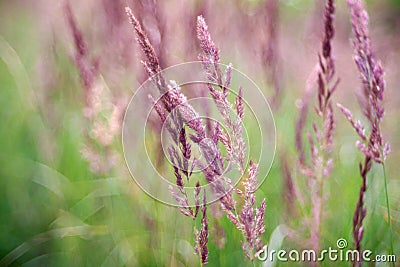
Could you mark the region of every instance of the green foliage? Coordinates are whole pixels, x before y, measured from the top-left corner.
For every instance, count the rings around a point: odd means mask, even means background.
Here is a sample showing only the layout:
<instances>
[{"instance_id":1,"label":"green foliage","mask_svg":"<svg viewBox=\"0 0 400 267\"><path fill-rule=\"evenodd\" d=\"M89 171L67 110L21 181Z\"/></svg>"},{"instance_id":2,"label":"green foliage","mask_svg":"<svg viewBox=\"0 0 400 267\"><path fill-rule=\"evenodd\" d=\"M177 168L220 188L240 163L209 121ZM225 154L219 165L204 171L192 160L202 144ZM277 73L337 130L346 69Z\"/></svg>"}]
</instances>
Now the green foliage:
<instances>
[{"instance_id":1,"label":"green foliage","mask_svg":"<svg viewBox=\"0 0 400 267\"><path fill-rule=\"evenodd\" d=\"M2 44L12 42L8 47L15 47L15 54L0 53L0 116L1 120L0 135L0 265L23 266L196 266L198 262L193 249L193 221L181 215L176 209L157 202L140 190L124 169L110 176L96 176L90 172L88 164L80 153L84 139L82 130L85 126L81 113L82 105L78 103L79 96L77 77L60 45L55 47L57 55L59 78L55 91L49 93L50 101L43 108L40 94L46 94L42 88L32 88L34 73L32 69L38 52L35 46L22 46L33 33L23 31L28 23L17 20L13 24L14 34L9 31L1 33L9 39L1 39ZM357 171L358 153L346 136L353 136L350 127L340 126L337 133L338 139L335 150L336 166L326 186L329 197L327 205L327 217L322 227L325 239L324 246L336 246L336 239L344 238L351 244L352 217L361 180ZM365 224L365 247L377 253L386 253L389 240L386 223L382 218L385 212L380 170L376 169L370 177L370 189L366 199L369 211ZM267 178L257 193L257 199L267 197L265 245L278 225L286 224L286 210L283 195L283 180L279 165L279 157L275 161ZM244 257L241 247L241 235L225 217L219 220L226 234L225 247L217 247L211 234L209 266L253 266ZM291 94L285 98L279 114L275 117L279 143L284 142L290 153L294 151L294 131L293 122L297 117L297 111L294 107L296 96ZM395 228L395 252L400 252L399 229ZM396 177L397 173L388 168L388 177ZM283 246L293 247L283 239ZM393 186L392 196L399 194ZM276 266L290 266L282 263ZM391 0L399 6L399 1ZM210 219L211 226L215 219Z\"/></svg>"}]
</instances>

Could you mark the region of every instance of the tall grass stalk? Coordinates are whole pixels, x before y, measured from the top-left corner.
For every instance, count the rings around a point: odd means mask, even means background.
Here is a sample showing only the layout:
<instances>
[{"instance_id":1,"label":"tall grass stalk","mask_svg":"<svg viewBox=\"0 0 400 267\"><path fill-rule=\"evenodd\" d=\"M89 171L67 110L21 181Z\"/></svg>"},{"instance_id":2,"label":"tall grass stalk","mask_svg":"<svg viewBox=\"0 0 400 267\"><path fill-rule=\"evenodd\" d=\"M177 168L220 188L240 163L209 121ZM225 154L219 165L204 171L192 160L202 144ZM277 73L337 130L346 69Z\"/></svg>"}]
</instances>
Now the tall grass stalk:
<instances>
[{"instance_id":1,"label":"tall grass stalk","mask_svg":"<svg viewBox=\"0 0 400 267\"><path fill-rule=\"evenodd\" d=\"M334 60L332 54L332 40L334 36L334 27L333 23L335 10L334 0L327 0L324 13L324 35L321 44L321 52L318 56L319 61L307 82L306 90L303 96L303 105L296 126L296 145L298 156L298 161L302 174L309 179L306 182L306 188L302 190L297 190L303 195L302 199L308 199L300 205L309 205L311 208L308 226L310 233L309 242L315 251L319 251L322 238L322 226L324 219L325 203L328 195L324 191L325 183L333 169L333 160L331 155L331 151L333 146L333 137L335 126L335 121L332 102L332 96L338 86L339 80L335 76L336 71ZM303 143L303 133L306 123L312 90L316 83L317 87L317 103L315 109L316 115L320 118L312 123L312 128L308 133L308 144L310 148L310 157L307 161Z\"/></svg>"},{"instance_id":2,"label":"tall grass stalk","mask_svg":"<svg viewBox=\"0 0 400 267\"><path fill-rule=\"evenodd\" d=\"M361 253L361 246L365 228L363 224L367 211L364 200L367 187L367 177L372 167L373 162L380 164L384 167L384 163L389 150L389 144L384 142L380 124L384 115L383 97L385 88L384 70L381 62L375 56L372 51L371 42L369 35L369 17L362 0L347 0L347 4L350 10L351 20L354 36L353 40L354 54L354 61L358 69L362 90L359 101L363 112L369 125L370 132L366 135L364 125L359 121L354 120L351 111L338 104L338 106L350 123L360 138L356 143L357 148L364 154L364 161L359 163L359 170L362 181L359 193L358 201L355 210L353 220L353 236L356 249ZM384 173L385 190L388 214L390 214L389 200L386 187L387 187L386 176ZM361 260L353 261L353 266L361 266ZM389 226L391 217L389 217Z\"/></svg>"},{"instance_id":3,"label":"tall grass stalk","mask_svg":"<svg viewBox=\"0 0 400 267\"><path fill-rule=\"evenodd\" d=\"M388 225L390 233L390 249L389 254L393 255L394 251L393 244L393 232L391 220L391 216L390 207L388 190L387 185L387 180L385 164L382 164L383 173L384 177L385 197L387 209ZM394 263L392 261L391 266L395 267L394 266Z\"/></svg>"}]
</instances>

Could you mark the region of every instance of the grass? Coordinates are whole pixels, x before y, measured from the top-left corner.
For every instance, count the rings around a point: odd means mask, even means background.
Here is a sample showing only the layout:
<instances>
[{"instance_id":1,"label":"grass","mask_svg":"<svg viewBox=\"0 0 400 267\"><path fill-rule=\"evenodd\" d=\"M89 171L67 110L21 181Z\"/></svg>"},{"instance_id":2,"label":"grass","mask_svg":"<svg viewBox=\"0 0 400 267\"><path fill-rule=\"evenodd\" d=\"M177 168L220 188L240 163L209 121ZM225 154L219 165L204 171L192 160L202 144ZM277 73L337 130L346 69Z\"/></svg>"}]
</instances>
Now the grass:
<instances>
[{"instance_id":1,"label":"grass","mask_svg":"<svg viewBox=\"0 0 400 267\"><path fill-rule=\"evenodd\" d=\"M12 28L2 29L0 40L1 49L0 72L0 149L0 265L27 266L197 266L198 262L193 250L193 237L191 220L182 216L176 209L155 201L144 193L129 176L126 169L115 170L108 175L96 176L90 172L88 164L81 156L80 150L84 140L82 130L85 123L81 115L82 107L77 74L61 45L56 45L58 80L52 91L48 92L36 86L34 64L39 57L37 40L33 39L32 46L24 46L37 34L25 20L26 14L14 22ZM352 139L355 135L336 109L339 124L334 155L336 166L324 190L330 196L327 203L327 217L321 229L324 237L322 247L336 246L336 239L345 238L352 245L352 218L361 180L356 167L360 157ZM365 222L365 234L363 247L377 253L388 253L388 247L392 242L394 254L400 255L399 219L393 211L393 224L389 233L385 211L388 197L381 181L387 175L389 187L393 196L399 192L399 187L390 187L397 174L396 169L388 167L384 175L375 167L369 177L369 188L367 196L368 215ZM262 240L265 244L279 225L286 224L286 210L283 198L282 177L279 166L279 159L276 157L269 174L257 192L257 199L267 197L266 230ZM226 233L224 248L218 248L210 235L209 250L209 266L254 266L244 258L240 242L241 236L225 217L220 222ZM281 109L275 116L278 138L278 146L284 146L290 154L294 152L294 124L297 114L294 103L300 93L286 94ZM287 248L295 246L289 241L284 239L282 247ZM292 266L292 264L281 262L275 266ZM291 83L286 90L290 91L297 86ZM323 262L321 266L331 266L329 262ZM214 223L215 218L210 218L210 226ZM44 107L42 99L49 99ZM391 162L398 159L389 159L389 167ZM395 204L400 200L393 198ZM302 223L300 218L296 223Z\"/></svg>"}]
</instances>

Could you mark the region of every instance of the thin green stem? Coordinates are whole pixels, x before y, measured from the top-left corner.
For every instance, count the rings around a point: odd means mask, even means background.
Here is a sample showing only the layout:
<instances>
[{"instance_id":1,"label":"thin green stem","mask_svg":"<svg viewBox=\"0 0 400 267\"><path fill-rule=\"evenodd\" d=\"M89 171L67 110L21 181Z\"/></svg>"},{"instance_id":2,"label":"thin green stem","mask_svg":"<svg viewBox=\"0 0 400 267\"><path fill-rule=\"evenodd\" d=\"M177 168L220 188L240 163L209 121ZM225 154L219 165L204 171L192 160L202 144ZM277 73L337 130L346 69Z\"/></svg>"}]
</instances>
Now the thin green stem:
<instances>
[{"instance_id":1,"label":"thin green stem","mask_svg":"<svg viewBox=\"0 0 400 267\"><path fill-rule=\"evenodd\" d=\"M386 202L387 209L388 223L390 233L390 249L389 253L393 255L394 250L393 247L393 234L391 220L391 216L390 209L388 192L387 185L387 181L385 165L383 164L382 164L384 179L385 192ZM393 262L390 265L394 267L395 266Z\"/></svg>"},{"instance_id":2,"label":"thin green stem","mask_svg":"<svg viewBox=\"0 0 400 267\"><path fill-rule=\"evenodd\" d=\"M326 147L327 141L324 134L324 138L322 139L321 150L321 164L319 172L319 176L317 177L318 187L318 194L319 192L318 199L319 203L318 204L319 206L317 222L317 232L318 238L317 251L319 251L320 247L321 236L322 226L322 221L323 217L322 214L323 210L324 186L325 178L324 171L326 167L326 158L328 157ZM325 125L324 124L327 119L327 104L326 102L322 111L322 125ZM327 80L324 84L328 84ZM321 265L317 262L317 266Z\"/></svg>"},{"instance_id":3,"label":"thin green stem","mask_svg":"<svg viewBox=\"0 0 400 267\"><path fill-rule=\"evenodd\" d=\"M195 238L194 237L195 241L194 239L195 243L195 246L198 246L198 241L198 237L196 233L197 231L196 225L196 221L194 218L193 223L193 231ZM198 257L199 261L199 266L201 267L205 266L204 265L202 261L201 253L199 247L198 247L198 251L196 253Z\"/></svg>"}]
</instances>

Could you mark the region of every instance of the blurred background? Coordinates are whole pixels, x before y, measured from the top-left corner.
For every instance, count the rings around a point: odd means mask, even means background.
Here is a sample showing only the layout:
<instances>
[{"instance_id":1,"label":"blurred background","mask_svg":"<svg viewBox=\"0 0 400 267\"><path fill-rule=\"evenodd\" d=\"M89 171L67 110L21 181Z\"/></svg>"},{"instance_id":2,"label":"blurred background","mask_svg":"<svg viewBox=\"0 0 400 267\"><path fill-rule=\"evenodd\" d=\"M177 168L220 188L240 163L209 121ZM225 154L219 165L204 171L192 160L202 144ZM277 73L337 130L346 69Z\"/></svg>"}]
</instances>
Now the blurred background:
<instances>
[{"instance_id":1,"label":"blurred background","mask_svg":"<svg viewBox=\"0 0 400 267\"><path fill-rule=\"evenodd\" d=\"M181 215L177 209L158 202L141 191L129 174L123 158L119 125L126 105L133 93L146 78L141 62L142 56L124 10L129 5L143 25L160 58L162 67L195 60L200 50L195 31L196 17L201 14L205 17L214 41L221 50L221 62L232 65L247 74L261 89L270 102L275 119L277 135L277 152L271 171L257 193L258 200L266 196L267 204L263 242L268 243L274 232L276 246L298 247L277 230L301 224L304 218L290 216L290 204L286 192L282 159L288 162L290 172L296 177L295 162L294 129L307 79L317 62L323 30L324 1L298 0L264 0L148 1L134 0L70 1L69 9L65 1L17 0L0 2L0 183L0 265L9 266L198 266L193 247L193 221ZM377 253L388 253L389 239L388 220L392 219L395 254L400 258L400 164L400 116L400 0L369 0L367 4L373 50L382 61L386 72L385 113L382 131L391 148L386 164L392 218L387 218L381 166L375 166L370 175L366 203L368 211L363 247ZM361 180L358 173L358 162L363 158L354 145L357 136L342 114L335 109L337 124L333 155L336 167L327 183L328 197L323 232L323 246L335 246L337 238L345 238L352 245L352 218ZM337 1L333 50L340 84L334 96L334 103L341 103L352 110L357 118L363 117L357 101L359 85L358 74L352 58L351 31L348 9L344 1ZM241 247L241 235L222 214L219 218L210 216L209 266L253 266L244 256ZM95 102L90 97L91 87L98 88ZM276 263L275 266L287 266L289 263Z\"/></svg>"}]
</instances>

